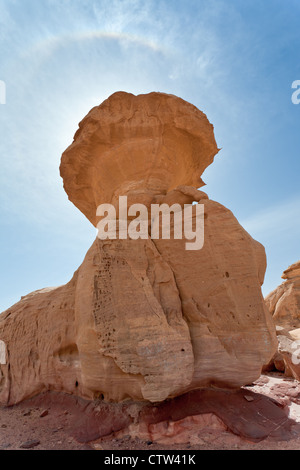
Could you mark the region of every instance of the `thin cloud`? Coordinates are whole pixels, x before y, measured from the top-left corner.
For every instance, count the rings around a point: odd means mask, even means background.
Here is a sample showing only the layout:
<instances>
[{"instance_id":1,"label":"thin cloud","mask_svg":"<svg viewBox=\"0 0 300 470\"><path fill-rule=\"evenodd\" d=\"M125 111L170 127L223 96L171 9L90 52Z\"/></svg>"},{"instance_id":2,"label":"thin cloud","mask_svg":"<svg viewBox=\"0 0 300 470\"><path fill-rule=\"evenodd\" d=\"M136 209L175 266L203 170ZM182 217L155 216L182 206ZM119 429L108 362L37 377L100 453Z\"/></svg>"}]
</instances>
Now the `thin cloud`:
<instances>
[{"instance_id":1,"label":"thin cloud","mask_svg":"<svg viewBox=\"0 0 300 470\"><path fill-rule=\"evenodd\" d=\"M293 236L298 232L300 235L300 196L295 199L278 204L261 211L247 219L240 221L243 226L249 233L259 237L263 236L264 238L269 237L274 239L278 236L288 236L292 234Z\"/></svg>"}]
</instances>

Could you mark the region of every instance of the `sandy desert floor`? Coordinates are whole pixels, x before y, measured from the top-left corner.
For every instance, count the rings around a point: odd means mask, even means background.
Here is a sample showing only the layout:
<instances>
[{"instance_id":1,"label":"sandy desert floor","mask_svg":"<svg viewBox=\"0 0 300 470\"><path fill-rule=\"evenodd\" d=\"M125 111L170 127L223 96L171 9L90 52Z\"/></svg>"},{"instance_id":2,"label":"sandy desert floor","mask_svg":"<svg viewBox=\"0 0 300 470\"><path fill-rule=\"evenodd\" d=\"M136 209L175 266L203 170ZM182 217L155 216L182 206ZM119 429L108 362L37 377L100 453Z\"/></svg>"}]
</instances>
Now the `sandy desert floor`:
<instances>
[{"instance_id":1,"label":"sandy desert floor","mask_svg":"<svg viewBox=\"0 0 300 470\"><path fill-rule=\"evenodd\" d=\"M276 441L271 438L267 438L260 442L256 443L248 441L234 434L228 430L215 432L211 430L202 433L197 443L190 443L171 445L164 445L131 437L127 435L114 434L88 443L79 443L72 435L72 427L74 423L73 410L62 405L54 406L50 404L47 408L35 405L33 401L25 402L13 407L0 408L0 450L21 450L26 449L37 450L166 450L257 450L271 449L277 450L300 449L300 384L293 379L287 378L278 373L270 373L261 377L245 390L265 395L277 401L290 419L295 423L294 431L288 440Z\"/></svg>"}]
</instances>

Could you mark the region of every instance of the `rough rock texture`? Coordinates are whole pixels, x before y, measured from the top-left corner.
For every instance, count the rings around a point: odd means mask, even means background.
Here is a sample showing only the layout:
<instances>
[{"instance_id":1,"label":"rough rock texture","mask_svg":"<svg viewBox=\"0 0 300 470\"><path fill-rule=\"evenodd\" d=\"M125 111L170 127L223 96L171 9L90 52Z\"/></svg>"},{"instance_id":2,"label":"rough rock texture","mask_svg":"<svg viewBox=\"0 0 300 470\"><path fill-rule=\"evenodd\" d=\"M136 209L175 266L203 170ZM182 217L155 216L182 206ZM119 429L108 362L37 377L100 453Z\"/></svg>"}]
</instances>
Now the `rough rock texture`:
<instances>
[{"instance_id":1,"label":"rough rock texture","mask_svg":"<svg viewBox=\"0 0 300 470\"><path fill-rule=\"evenodd\" d=\"M278 326L276 327L278 343L278 348L275 354L272 359L264 368L265 371L269 371L276 370L280 372L283 372L286 377L292 377L299 381L300 381L300 329L288 330L282 327Z\"/></svg>"},{"instance_id":2,"label":"rough rock texture","mask_svg":"<svg viewBox=\"0 0 300 470\"><path fill-rule=\"evenodd\" d=\"M299 261L292 265L283 273L282 277L285 281L265 298L266 303L273 317L275 324L290 329L290 330L300 328L300 261Z\"/></svg>"},{"instance_id":3,"label":"rough rock texture","mask_svg":"<svg viewBox=\"0 0 300 470\"><path fill-rule=\"evenodd\" d=\"M278 352L282 358L284 365L284 371L286 376L294 377L296 380L300 380L300 329L292 330L288 332L282 331L282 334L278 335ZM275 367L277 368L279 364L275 363Z\"/></svg>"},{"instance_id":4,"label":"rough rock texture","mask_svg":"<svg viewBox=\"0 0 300 470\"><path fill-rule=\"evenodd\" d=\"M81 379L79 355L76 343L76 327L74 315L74 293L77 273L67 285L51 289L44 289L32 293L22 298L22 300L0 315L0 337L6 345L6 357L0 366L0 402L10 404L17 403L31 396L47 390L64 391L70 393L81 393ZM77 392L76 381L79 385Z\"/></svg>"},{"instance_id":5,"label":"rough rock texture","mask_svg":"<svg viewBox=\"0 0 300 470\"><path fill-rule=\"evenodd\" d=\"M128 195L130 205L135 200L146 205L152 202L153 196L165 194L179 185L189 185L197 188L203 186L201 175L212 162L218 151L214 136L213 128L204 114L191 104L175 96L161 93L153 93L135 96L124 92L119 92L112 95L99 106L92 109L79 125L72 144L62 155L60 171L64 181L64 186L69 198L94 225L96 225L96 209L100 203L117 203L118 196Z\"/></svg>"},{"instance_id":6,"label":"rough rock texture","mask_svg":"<svg viewBox=\"0 0 300 470\"><path fill-rule=\"evenodd\" d=\"M0 316L0 339L4 342L6 350L0 366L0 403L13 404L46 390L63 391L89 399L103 398L110 401L120 401L129 398L140 401L160 402L201 387L237 388L258 378L263 364L268 363L276 349L275 329L261 293L266 264L264 248L243 229L230 211L197 189L202 184L201 175L217 152L212 126L204 114L191 105L176 97L159 93L137 96L117 92L98 107L93 109L82 122L73 143L63 154L61 168L65 188L71 201L96 225L96 208L101 203L118 204L118 196L127 195L129 204L139 202L149 206L153 203L190 204L194 201L204 205L204 247L197 251L186 251L186 240L141 239L137 240L95 240L78 271L67 285L53 289L46 289L30 294ZM193 205L194 224L197 205Z\"/></svg>"},{"instance_id":7,"label":"rough rock texture","mask_svg":"<svg viewBox=\"0 0 300 470\"><path fill-rule=\"evenodd\" d=\"M282 277L285 281L266 297L265 301L273 318L276 325L278 344L278 349L271 361L265 366L265 370L270 370L275 369L279 371L284 372L286 376L291 376L300 381L300 300L300 260L284 271Z\"/></svg>"}]
</instances>

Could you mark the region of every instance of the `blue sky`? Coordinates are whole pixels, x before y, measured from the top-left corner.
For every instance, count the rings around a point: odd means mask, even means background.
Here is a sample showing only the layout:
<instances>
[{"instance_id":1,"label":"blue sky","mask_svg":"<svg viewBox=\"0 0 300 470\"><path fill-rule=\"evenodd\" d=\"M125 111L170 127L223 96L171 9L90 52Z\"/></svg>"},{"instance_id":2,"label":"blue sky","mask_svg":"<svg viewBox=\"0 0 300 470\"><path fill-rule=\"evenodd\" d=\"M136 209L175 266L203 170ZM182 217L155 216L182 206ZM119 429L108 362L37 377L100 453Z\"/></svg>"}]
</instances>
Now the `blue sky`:
<instances>
[{"instance_id":1,"label":"blue sky","mask_svg":"<svg viewBox=\"0 0 300 470\"><path fill-rule=\"evenodd\" d=\"M227 206L252 236L264 244L268 259L268 268L263 290L265 295L279 284L282 270L299 259L300 219L299 151L300 143L300 105L292 104L292 82L300 78L300 4L298 0L130 0L0 0L0 79L6 83L6 105L0 104L0 151L1 165L0 180L1 254L0 311L4 310L30 291L67 282L82 261L95 236L95 229L67 199L59 173L60 155L71 142L79 122L92 107L99 104L115 91L123 90L136 94L157 91L175 94L192 103L205 112L215 128L216 139L221 151L203 176L209 197Z\"/></svg>"}]
</instances>

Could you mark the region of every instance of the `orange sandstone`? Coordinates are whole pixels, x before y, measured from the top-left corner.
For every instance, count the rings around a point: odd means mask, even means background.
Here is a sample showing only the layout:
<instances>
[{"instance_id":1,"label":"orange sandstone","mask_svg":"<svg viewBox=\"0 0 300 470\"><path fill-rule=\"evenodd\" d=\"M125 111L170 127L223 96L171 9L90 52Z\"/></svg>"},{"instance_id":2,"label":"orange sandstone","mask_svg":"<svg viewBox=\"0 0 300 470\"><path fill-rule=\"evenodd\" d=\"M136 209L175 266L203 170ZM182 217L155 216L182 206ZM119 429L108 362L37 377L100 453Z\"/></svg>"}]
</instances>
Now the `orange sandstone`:
<instances>
[{"instance_id":1,"label":"orange sandstone","mask_svg":"<svg viewBox=\"0 0 300 470\"><path fill-rule=\"evenodd\" d=\"M91 399L101 397L115 402L128 398L158 402L201 387L238 388L259 378L262 365L270 360L276 350L276 336L271 316L265 305L261 291L266 265L264 248L245 231L230 211L197 189L204 185L200 177L218 151L212 127L204 114L192 105L177 97L160 93L136 96L121 92L113 95L89 113L80 124L73 143L63 154L60 169L68 197L93 224L97 224L96 209L100 203L111 203L117 206L119 196L127 196L129 204L139 202L148 206L153 203L205 204L205 237L203 249L196 251L185 251L185 240L130 240L95 240L81 265L67 285L52 289L45 289L28 295L0 316L0 339L5 343L4 360L0 366L0 402L12 404L45 390L63 391Z\"/></svg>"}]
</instances>

